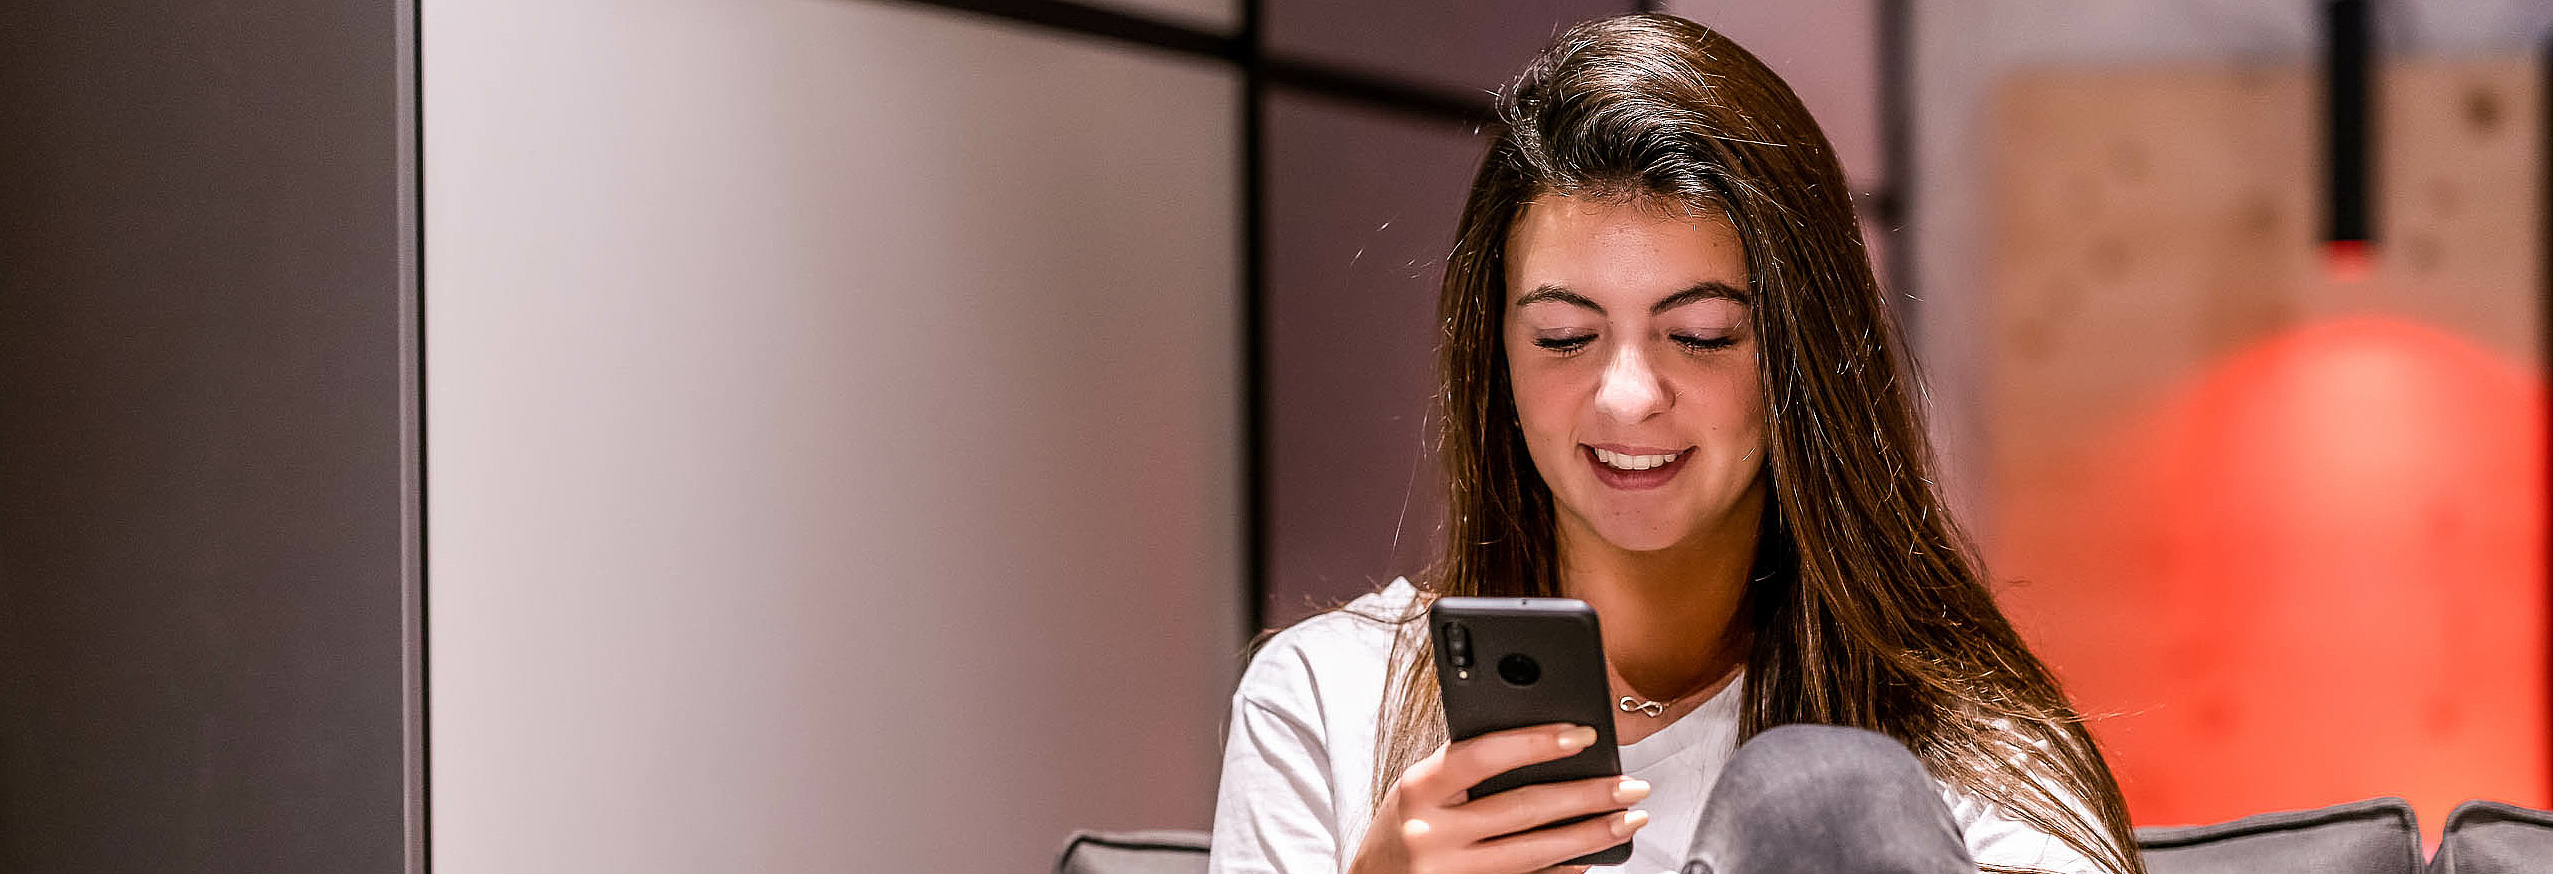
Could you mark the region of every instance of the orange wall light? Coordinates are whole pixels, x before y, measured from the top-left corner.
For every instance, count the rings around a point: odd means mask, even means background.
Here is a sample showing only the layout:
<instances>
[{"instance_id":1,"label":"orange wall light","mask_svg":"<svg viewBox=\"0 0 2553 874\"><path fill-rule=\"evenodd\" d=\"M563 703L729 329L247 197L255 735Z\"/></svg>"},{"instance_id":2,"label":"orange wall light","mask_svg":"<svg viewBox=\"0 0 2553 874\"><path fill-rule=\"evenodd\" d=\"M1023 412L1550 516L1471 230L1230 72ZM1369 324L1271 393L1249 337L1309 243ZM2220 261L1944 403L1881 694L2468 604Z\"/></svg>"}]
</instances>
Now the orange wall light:
<instances>
[{"instance_id":1,"label":"orange wall light","mask_svg":"<svg viewBox=\"0 0 2553 874\"><path fill-rule=\"evenodd\" d=\"M2060 666L2110 659L2073 688L2118 768L2134 817L2141 823L2201 822L2382 795L2410 798L2431 837L2456 801L2480 796L2545 807L2548 790L2546 497L2545 388L2531 370L2449 334L2410 321L2365 317L2299 328L2229 356L2170 399L2121 444L2118 469L2109 472L2119 517L2085 524L2116 524L2146 575L2103 621L2139 623L2144 643L2125 652L2064 651L2068 628L2034 628Z\"/></svg>"}]
</instances>

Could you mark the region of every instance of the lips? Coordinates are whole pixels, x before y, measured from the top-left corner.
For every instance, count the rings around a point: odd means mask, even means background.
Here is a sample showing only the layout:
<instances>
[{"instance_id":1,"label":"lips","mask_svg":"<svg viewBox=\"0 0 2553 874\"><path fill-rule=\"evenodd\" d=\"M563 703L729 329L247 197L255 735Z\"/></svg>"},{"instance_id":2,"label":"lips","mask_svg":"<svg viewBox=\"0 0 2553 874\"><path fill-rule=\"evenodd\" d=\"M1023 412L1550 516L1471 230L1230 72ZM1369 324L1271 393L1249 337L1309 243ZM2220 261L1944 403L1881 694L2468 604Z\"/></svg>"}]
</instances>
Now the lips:
<instances>
[{"instance_id":1,"label":"lips","mask_svg":"<svg viewBox=\"0 0 2553 874\"><path fill-rule=\"evenodd\" d=\"M1613 488L1630 491L1659 488L1674 478L1691 455L1692 447L1671 450L1655 447L1608 445L1602 446L1581 446L1581 454L1600 481Z\"/></svg>"}]
</instances>

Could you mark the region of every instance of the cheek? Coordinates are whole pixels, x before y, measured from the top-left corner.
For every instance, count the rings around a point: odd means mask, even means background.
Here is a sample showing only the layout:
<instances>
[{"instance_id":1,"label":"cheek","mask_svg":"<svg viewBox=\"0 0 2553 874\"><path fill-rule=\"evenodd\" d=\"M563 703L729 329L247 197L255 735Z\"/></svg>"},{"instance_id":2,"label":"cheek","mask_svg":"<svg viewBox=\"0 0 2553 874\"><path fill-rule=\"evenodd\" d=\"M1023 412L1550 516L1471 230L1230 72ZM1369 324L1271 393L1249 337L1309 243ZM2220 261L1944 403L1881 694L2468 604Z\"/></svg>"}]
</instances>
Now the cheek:
<instances>
[{"instance_id":1,"label":"cheek","mask_svg":"<svg viewBox=\"0 0 2553 874\"><path fill-rule=\"evenodd\" d=\"M1767 416L1767 406L1760 386L1753 374L1745 374L1731 388L1731 395L1735 400L1739 411L1737 419L1749 431L1759 435L1763 432Z\"/></svg>"},{"instance_id":2,"label":"cheek","mask_svg":"<svg viewBox=\"0 0 2553 874\"><path fill-rule=\"evenodd\" d=\"M1517 420L1516 424L1532 448L1539 450L1539 444L1545 441L1555 428L1555 418L1548 399L1548 393L1536 382L1529 378L1514 383L1514 398Z\"/></svg>"},{"instance_id":3,"label":"cheek","mask_svg":"<svg viewBox=\"0 0 2553 874\"><path fill-rule=\"evenodd\" d=\"M1734 440L1761 442L1765 430L1767 408L1757 376L1750 370L1712 374L1702 382L1703 414L1709 419L1709 428Z\"/></svg>"},{"instance_id":4,"label":"cheek","mask_svg":"<svg viewBox=\"0 0 2553 874\"><path fill-rule=\"evenodd\" d=\"M1511 336L1506 344L1503 366L1506 372L1511 399L1520 416L1530 421L1537 398L1546 393L1543 387L1549 374L1535 367L1533 361L1524 354L1521 342Z\"/></svg>"},{"instance_id":5,"label":"cheek","mask_svg":"<svg viewBox=\"0 0 2553 874\"><path fill-rule=\"evenodd\" d=\"M1574 459L1577 445L1574 408L1556 398L1548 391L1538 393L1520 383L1518 399L1518 435L1534 467L1550 487L1562 488L1565 472Z\"/></svg>"}]
</instances>

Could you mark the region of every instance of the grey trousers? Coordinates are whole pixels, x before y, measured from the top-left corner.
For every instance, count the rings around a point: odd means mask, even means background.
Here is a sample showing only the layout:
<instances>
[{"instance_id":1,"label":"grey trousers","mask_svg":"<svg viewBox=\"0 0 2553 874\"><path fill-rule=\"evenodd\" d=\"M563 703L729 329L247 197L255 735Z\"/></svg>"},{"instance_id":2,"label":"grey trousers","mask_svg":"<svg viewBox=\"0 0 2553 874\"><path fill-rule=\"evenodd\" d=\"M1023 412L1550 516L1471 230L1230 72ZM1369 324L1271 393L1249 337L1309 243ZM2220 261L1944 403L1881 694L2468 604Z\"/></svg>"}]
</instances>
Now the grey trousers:
<instances>
[{"instance_id":1,"label":"grey trousers","mask_svg":"<svg viewBox=\"0 0 2553 874\"><path fill-rule=\"evenodd\" d=\"M1978 870L1938 789L1914 756L1895 740L1867 730L1791 724L1765 731L1741 746L1718 779L1697 824L1684 874L1974 874Z\"/></svg>"}]
</instances>

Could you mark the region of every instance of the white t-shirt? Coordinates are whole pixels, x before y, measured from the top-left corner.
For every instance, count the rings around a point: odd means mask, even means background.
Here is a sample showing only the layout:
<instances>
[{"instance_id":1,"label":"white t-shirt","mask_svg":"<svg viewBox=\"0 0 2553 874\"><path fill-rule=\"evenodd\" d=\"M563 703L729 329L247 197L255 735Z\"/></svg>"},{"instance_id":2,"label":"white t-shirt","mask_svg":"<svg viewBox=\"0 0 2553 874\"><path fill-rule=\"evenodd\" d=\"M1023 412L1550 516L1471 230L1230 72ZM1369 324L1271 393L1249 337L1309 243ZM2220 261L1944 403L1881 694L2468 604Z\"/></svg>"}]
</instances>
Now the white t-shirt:
<instances>
[{"instance_id":1,"label":"white t-shirt","mask_svg":"<svg viewBox=\"0 0 2553 874\"><path fill-rule=\"evenodd\" d=\"M1337 611L1317 616L1276 634L1250 663L1235 695L1214 822L1209 874L1335 874L1346 869L1369 823L1378 713L1384 700L1385 668L1396 627L1354 614L1401 616L1417 592L1404 578ZM1635 834L1633 855L1624 865L1595 867L1589 874L1672 874L1686 861L1687 844L1713 783L1735 750L1743 676L1694 710L1645 739L1619 747L1624 773L1651 783L1653 794L1635 807L1650 812L1653 821ZM1945 787L1943 793L1976 861L2060 872L2094 874L2100 869L2058 840L1998 814L1990 805Z\"/></svg>"}]
</instances>

